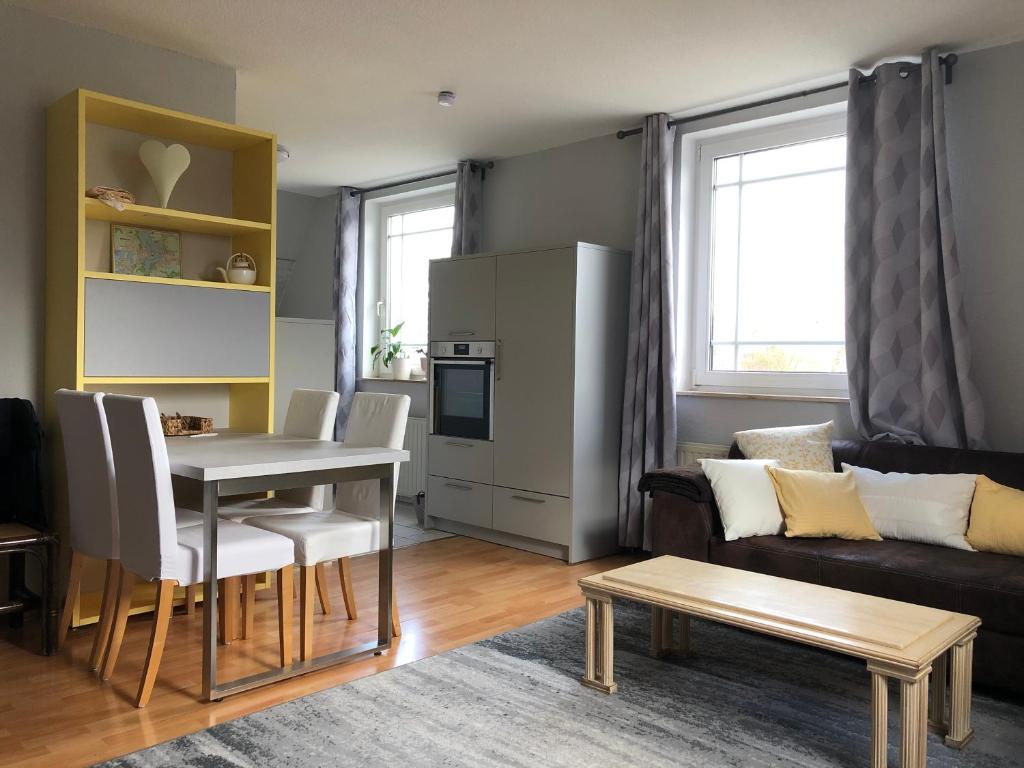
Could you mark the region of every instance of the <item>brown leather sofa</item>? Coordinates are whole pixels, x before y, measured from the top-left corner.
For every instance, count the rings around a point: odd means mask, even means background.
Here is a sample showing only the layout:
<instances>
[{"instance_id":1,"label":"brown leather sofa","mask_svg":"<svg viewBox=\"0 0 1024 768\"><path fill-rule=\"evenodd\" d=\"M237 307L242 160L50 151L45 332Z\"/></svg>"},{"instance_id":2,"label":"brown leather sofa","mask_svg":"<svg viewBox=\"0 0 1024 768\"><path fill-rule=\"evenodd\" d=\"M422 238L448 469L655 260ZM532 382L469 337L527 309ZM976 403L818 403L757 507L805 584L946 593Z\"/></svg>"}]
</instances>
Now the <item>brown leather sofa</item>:
<instances>
[{"instance_id":1,"label":"brown leather sofa","mask_svg":"<svg viewBox=\"0 0 1024 768\"><path fill-rule=\"evenodd\" d=\"M726 542L710 484L698 466L648 472L640 481L640 490L652 494L652 539L654 555L673 555L980 616L982 623L974 652L974 678L977 683L1024 695L1024 558L891 540L877 542L759 536ZM984 474L999 483L1024 490L1024 454L911 446L882 442L834 441L833 456L837 471L841 462L885 472ZM729 457L744 458L734 444Z\"/></svg>"}]
</instances>

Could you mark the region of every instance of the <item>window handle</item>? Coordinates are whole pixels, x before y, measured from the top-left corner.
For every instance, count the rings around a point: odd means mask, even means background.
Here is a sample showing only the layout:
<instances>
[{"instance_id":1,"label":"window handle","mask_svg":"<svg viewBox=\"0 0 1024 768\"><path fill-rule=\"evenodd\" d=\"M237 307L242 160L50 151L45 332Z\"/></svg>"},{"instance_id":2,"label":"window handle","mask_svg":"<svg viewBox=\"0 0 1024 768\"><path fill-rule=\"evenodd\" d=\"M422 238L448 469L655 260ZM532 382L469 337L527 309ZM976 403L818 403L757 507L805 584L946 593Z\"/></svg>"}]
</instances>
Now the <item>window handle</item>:
<instances>
[{"instance_id":1,"label":"window handle","mask_svg":"<svg viewBox=\"0 0 1024 768\"><path fill-rule=\"evenodd\" d=\"M454 489L462 491L471 491L472 487L471 486L454 483L450 482L446 482L444 486Z\"/></svg>"},{"instance_id":2,"label":"window handle","mask_svg":"<svg viewBox=\"0 0 1024 768\"><path fill-rule=\"evenodd\" d=\"M469 336L476 336L475 331L469 330L452 330L454 331L449 331L449 335L452 336L464 337Z\"/></svg>"},{"instance_id":3,"label":"window handle","mask_svg":"<svg viewBox=\"0 0 1024 768\"><path fill-rule=\"evenodd\" d=\"M536 504L542 504L546 503L546 500L532 497L527 497L519 494L511 495L511 499L523 501Z\"/></svg>"},{"instance_id":4,"label":"window handle","mask_svg":"<svg viewBox=\"0 0 1024 768\"><path fill-rule=\"evenodd\" d=\"M450 441L446 441L447 445L455 447L468 448L474 448L473 444L464 442Z\"/></svg>"}]
</instances>

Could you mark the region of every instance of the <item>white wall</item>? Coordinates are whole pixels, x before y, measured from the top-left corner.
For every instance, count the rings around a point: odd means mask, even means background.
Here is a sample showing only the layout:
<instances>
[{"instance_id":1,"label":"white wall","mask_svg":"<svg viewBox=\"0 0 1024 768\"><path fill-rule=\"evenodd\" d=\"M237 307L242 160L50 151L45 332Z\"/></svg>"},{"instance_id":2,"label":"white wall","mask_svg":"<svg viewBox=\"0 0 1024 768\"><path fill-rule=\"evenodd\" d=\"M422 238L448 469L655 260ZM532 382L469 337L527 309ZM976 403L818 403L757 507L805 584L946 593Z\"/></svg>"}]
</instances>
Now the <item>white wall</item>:
<instances>
[{"instance_id":1,"label":"white wall","mask_svg":"<svg viewBox=\"0 0 1024 768\"><path fill-rule=\"evenodd\" d=\"M0 395L29 398L40 406L43 386L45 226L45 107L76 88L82 87L228 121L235 119L235 70L103 32L43 17L31 12L0 4L0 69L5 75L0 93L0 144L4 149L4 170L0 187L0 232L3 236L0 254L0 361Z\"/></svg>"}]
</instances>

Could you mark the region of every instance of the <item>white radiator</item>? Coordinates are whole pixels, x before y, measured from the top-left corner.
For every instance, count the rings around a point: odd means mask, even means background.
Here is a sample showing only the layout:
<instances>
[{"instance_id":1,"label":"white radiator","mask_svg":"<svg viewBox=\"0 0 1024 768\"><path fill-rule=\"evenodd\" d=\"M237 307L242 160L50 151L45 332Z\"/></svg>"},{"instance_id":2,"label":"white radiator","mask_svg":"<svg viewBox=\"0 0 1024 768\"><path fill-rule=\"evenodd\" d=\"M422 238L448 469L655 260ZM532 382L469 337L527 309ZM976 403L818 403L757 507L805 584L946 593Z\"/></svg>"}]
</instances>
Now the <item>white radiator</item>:
<instances>
[{"instance_id":1,"label":"white radiator","mask_svg":"<svg viewBox=\"0 0 1024 768\"><path fill-rule=\"evenodd\" d=\"M408 418L405 436L404 449L410 451L410 460L402 464L399 472L398 495L405 497L414 497L420 492L425 492L426 486L426 443L427 429L426 418Z\"/></svg>"},{"instance_id":2,"label":"white radiator","mask_svg":"<svg viewBox=\"0 0 1024 768\"><path fill-rule=\"evenodd\" d=\"M690 442L678 442L676 449L677 466L683 466L693 464L704 458L725 458L728 454L729 446L714 444Z\"/></svg>"}]
</instances>

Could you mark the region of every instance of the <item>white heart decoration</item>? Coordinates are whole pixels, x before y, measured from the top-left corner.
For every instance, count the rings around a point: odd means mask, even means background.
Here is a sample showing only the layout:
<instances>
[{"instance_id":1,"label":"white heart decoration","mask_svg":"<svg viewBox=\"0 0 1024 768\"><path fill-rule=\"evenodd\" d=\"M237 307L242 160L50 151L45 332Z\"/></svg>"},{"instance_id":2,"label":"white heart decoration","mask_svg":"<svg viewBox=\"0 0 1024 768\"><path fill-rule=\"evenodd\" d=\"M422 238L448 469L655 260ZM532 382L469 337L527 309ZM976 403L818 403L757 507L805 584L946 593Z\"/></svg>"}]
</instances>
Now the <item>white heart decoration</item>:
<instances>
[{"instance_id":1,"label":"white heart decoration","mask_svg":"<svg viewBox=\"0 0 1024 768\"><path fill-rule=\"evenodd\" d=\"M140 145L139 153L140 159L152 178L161 202L159 206L166 208L171 194L177 182L190 164L190 153L184 146L177 144L166 146L155 140L147 140Z\"/></svg>"}]
</instances>

